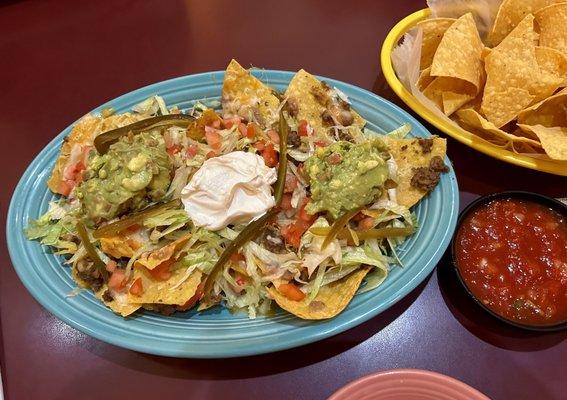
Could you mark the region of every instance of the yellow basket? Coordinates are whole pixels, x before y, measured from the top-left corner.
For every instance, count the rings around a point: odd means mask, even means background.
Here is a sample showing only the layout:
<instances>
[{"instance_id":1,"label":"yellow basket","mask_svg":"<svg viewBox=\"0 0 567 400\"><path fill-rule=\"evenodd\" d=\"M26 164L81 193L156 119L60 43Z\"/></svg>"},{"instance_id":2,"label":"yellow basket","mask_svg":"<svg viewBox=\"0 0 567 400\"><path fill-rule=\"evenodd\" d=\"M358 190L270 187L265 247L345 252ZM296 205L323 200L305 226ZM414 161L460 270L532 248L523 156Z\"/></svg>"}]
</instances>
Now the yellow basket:
<instances>
[{"instance_id":1,"label":"yellow basket","mask_svg":"<svg viewBox=\"0 0 567 400\"><path fill-rule=\"evenodd\" d=\"M423 118L440 130L464 144L489 156L523 167L554 174L567 176L567 162L539 159L515 153L498 147L459 127L442 120L420 102L405 88L396 75L391 60L391 53L403 35L420 21L430 17L430 9L423 9L406 17L394 26L385 39L381 51L381 65L384 76L389 85L396 94L412 109Z\"/></svg>"}]
</instances>

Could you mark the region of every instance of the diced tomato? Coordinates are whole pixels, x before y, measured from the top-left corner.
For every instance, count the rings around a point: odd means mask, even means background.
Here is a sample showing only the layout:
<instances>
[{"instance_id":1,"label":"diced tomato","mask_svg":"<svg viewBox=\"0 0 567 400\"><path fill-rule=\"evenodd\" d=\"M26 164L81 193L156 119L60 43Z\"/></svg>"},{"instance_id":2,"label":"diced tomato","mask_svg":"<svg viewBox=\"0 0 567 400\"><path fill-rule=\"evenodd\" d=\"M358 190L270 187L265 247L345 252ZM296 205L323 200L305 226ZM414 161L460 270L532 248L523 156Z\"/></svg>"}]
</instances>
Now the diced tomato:
<instances>
[{"instance_id":1,"label":"diced tomato","mask_svg":"<svg viewBox=\"0 0 567 400\"><path fill-rule=\"evenodd\" d=\"M314 143L316 147L327 147L328 145L328 143L323 141L315 141L315 143Z\"/></svg>"},{"instance_id":2,"label":"diced tomato","mask_svg":"<svg viewBox=\"0 0 567 400\"><path fill-rule=\"evenodd\" d=\"M154 279L163 281L167 280L171 277L171 273L170 269L169 269L172 263L173 262L169 260L163 262L155 268L151 270L149 270L150 273Z\"/></svg>"},{"instance_id":3,"label":"diced tomato","mask_svg":"<svg viewBox=\"0 0 567 400\"><path fill-rule=\"evenodd\" d=\"M74 186L74 182L62 180L61 182L60 180L57 190L57 192L65 196L69 196Z\"/></svg>"},{"instance_id":4,"label":"diced tomato","mask_svg":"<svg viewBox=\"0 0 567 400\"><path fill-rule=\"evenodd\" d=\"M238 286L244 286L246 283L246 278L242 275L237 273L235 279L236 282Z\"/></svg>"},{"instance_id":5,"label":"diced tomato","mask_svg":"<svg viewBox=\"0 0 567 400\"><path fill-rule=\"evenodd\" d=\"M181 151L182 150L182 146L180 145L174 145L170 147L165 148L170 155L173 155Z\"/></svg>"},{"instance_id":6,"label":"diced tomato","mask_svg":"<svg viewBox=\"0 0 567 400\"><path fill-rule=\"evenodd\" d=\"M298 128L298 132L299 136L308 136L308 124L306 120L301 120L299 123Z\"/></svg>"},{"instance_id":7,"label":"diced tomato","mask_svg":"<svg viewBox=\"0 0 567 400\"><path fill-rule=\"evenodd\" d=\"M249 139L253 139L256 135L256 130L255 126L251 123L249 124L248 125L246 131L246 137Z\"/></svg>"},{"instance_id":8,"label":"diced tomato","mask_svg":"<svg viewBox=\"0 0 567 400\"><path fill-rule=\"evenodd\" d=\"M120 269L115 269L110 278L108 282L108 287L116 291L121 291L125 286L127 282L126 283L126 278L124 270Z\"/></svg>"},{"instance_id":9,"label":"diced tomato","mask_svg":"<svg viewBox=\"0 0 567 400\"><path fill-rule=\"evenodd\" d=\"M238 126L238 129L242 137L245 137L247 133L247 127L245 123L240 122Z\"/></svg>"},{"instance_id":10,"label":"diced tomato","mask_svg":"<svg viewBox=\"0 0 567 400\"><path fill-rule=\"evenodd\" d=\"M284 211L292 209L291 198L292 200L292 195L288 193L285 193L282 198L281 205L281 207Z\"/></svg>"},{"instance_id":11,"label":"diced tomato","mask_svg":"<svg viewBox=\"0 0 567 400\"><path fill-rule=\"evenodd\" d=\"M333 153L327 157L327 159L328 163L332 165L336 165L340 163L342 161L342 157L341 154L337 153Z\"/></svg>"},{"instance_id":12,"label":"diced tomato","mask_svg":"<svg viewBox=\"0 0 567 400\"><path fill-rule=\"evenodd\" d=\"M314 222L316 218L316 215L309 215L305 209L310 200L310 198L305 198L299 210L298 217L301 220L306 222L310 224Z\"/></svg>"},{"instance_id":13,"label":"diced tomato","mask_svg":"<svg viewBox=\"0 0 567 400\"><path fill-rule=\"evenodd\" d=\"M140 296L142 295L144 291L142 279L139 277L135 279L129 289L129 293L136 296Z\"/></svg>"},{"instance_id":14,"label":"diced tomato","mask_svg":"<svg viewBox=\"0 0 567 400\"><path fill-rule=\"evenodd\" d=\"M230 261L234 263L238 263L238 262L246 260L243 254L239 253L235 252L237 253L233 253L230 257Z\"/></svg>"},{"instance_id":15,"label":"diced tomato","mask_svg":"<svg viewBox=\"0 0 567 400\"><path fill-rule=\"evenodd\" d=\"M262 157L264 158L265 164L269 167L274 167L277 165L278 161L278 157L274 147L272 143L268 143L262 153Z\"/></svg>"},{"instance_id":16,"label":"diced tomato","mask_svg":"<svg viewBox=\"0 0 567 400\"><path fill-rule=\"evenodd\" d=\"M356 222L360 222L362 220L366 218L366 215L362 214L364 213L358 212L353 218L352 216L352 221Z\"/></svg>"},{"instance_id":17,"label":"diced tomato","mask_svg":"<svg viewBox=\"0 0 567 400\"><path fill-rule=\"evenodd\" d=\"M117 266L117 263L113 260L109 260L105 267L108 272L114 272Z\"/></svg>"},{"instance_id":18,"label":"diced tomato","mask_svg":"<svg viewBox=\"0 0 567 400\"><path fill-rule=\"evenodd\" d=\"M222 138L220 134L215 129L207 127L205 127L205 134L206 140L210 147L214 149L215 150L219 150L221 146L221 142Z\"/></svg>"},{"instance_id":19,"label":"diced tomato","mask_svg":"<svg viewBox=\"0 0 567 400\"><path fill-rule=\"evenodd\" d=\"M190 309L195 306L196 303L200 300L203 295L204 283L201 283L197 288L194 295L185 303L184 304L177 307L178 312L179 311L185 311Z\"/></svg>"},{"instance_id":20,"label":"diced tomato","mask_svg":"<svg viewBox=\"0 0 567 400\"><path fill-rule=\"evenodd\" d=\"M375 224L375 219L371 217L367 217L359 221L358 226L359 230L368 230L373 228Z\"/></svg>"},{"instance_id":21,"label":"diced tomato","mask_svg":"<svg viewBox=\"0 0 567 400\"><path fill-rule=\"evenodd\" d=\"M234 117L226 119L223 120L223 124L226 129L229 129L233 127L231 126L238 125L241 123L241 118L237 116Z\"/></svg>"},{"instance_id":22,"label":"diced tomato","mask_svg":"<svg viewBox=\"0 0 567 400\"><path fill-rule=\"evenodd\" d=\"M296 248L299 248L300 242L302 236L305 231L303 228L303 224L296 222L290 224L285 226L281 228L281 233L286 242L287 243Z\"/></svg>"},{"instance_id":23,"label":"diced tomato","mask_svg":"<svg viewBox=\"0 0 567 400\"><path fill-rule=\"evenodd\" d=\"M305 297L305 293L302 292L298 287L298 286L291 282L286 284L282 284L277 287L278 292L279 292L283 295L290 300L295 301L302 301Z\"/></svg>"},{"instance_id":24,"label":"diced tomato","mask_svg":"<svg viewBox=\"0 0 567 400\"><path fill-rule=\"evenodd\" d=\"M278 133L274 130L269 130L267 133L267 134L271 141L275 143L275 144L279 144L280 142L280 137Z\"/></svg>"},{"instance_id":25,"label":"diced tomato","mask_svg":"<svg viewBox=\"0 0 567 400\"><path fill-rule=\"evenodd\" d=\"M264 150L266 146L265 147L265 142L262 140L256 142L252 145L260 152Z\"/></svg>"},{"instance_id":26,"label":"diced tomato","mask_svg":"<svg viewBox=\"0 0 567 400\"><path fill-rule=\"evenodd\" d=\"M290 193L294 191L294 190L298 185L298 181L294 174L287 174L286 176L284 190L285 193Z\"/></svg>"},{"instance_id":27,"label":"diced tomato","mask_svg":"<svg viewBox=\"0 0 567 400\"><path fill-rule=\"evenodd\" d=\"M66 180L75 180L78 174L85 169L85 165L81 162L83 161L78 161L77 163L69 165L64 169L63 175Z\"/></svg>"},{"instance_id":28,"label":"diced tomato","mask_svg":"<svg viewBox=\"0 0 567 400\"><path fill-rule=\"evenodd\" d=\"M217 156L217 153L214 151L209 151L206 155L206 159L209 159Z\"/></svg>"},{"instance_id":29,"label":"diced tomato","mask_svg":"<svg viewBox=\"0 0 567 400\"><path fill-rule=\"evenodd\" d=\"M220 129L221 127L221 121L219 120L215 120L211 123L211 127L215 128L216 129Z\"/></svg>"},{"instance_id":30,"label":"diced tomato","mask_svg":"<svg viewBox=\"0 0 567 400\"><path fill-rule=\"evenodd\" d=\"M198 152L198 146L195 144L190 144L186 152L188 158L192 158L196 156Z\"/></svg>"}]
</instances>

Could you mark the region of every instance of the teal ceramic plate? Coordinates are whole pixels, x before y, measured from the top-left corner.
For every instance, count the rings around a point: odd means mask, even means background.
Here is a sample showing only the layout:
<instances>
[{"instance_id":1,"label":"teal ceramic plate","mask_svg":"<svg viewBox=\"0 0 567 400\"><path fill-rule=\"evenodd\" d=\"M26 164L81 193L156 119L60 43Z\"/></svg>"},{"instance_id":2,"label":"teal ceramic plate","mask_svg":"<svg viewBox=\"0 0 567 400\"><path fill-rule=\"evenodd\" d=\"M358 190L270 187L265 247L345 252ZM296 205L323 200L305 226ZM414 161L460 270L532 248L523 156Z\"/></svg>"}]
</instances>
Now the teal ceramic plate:
<instances>
[{"instance_id":1,"label":"teal ceramic plate","mask_svg":"<svg viewBox=\"0 0 567 400\"><path fill-rule=\"evenodd\" d=\"M455 227L458 210L458 186L453 170L443 176L437 188L415 208L420 227L417 233L404 243L399 252L405 268L395 267L383 285L373 291L356 296L344 312L332 320L313 322L301 320L281 311L274 316L249 320L245 314L234 315L219 307L200 313L191 311L167 317L148 312L139 312L127 320L112 313L87 290L73 297L66 297L75 287L69 268L63 265L63 258L54 255L36 242L27 241L22 232L29 218L36 218L46 210L49 202L55 197L47 188L46 183L63 139L71 131L69 126L43 149L27 169L16 188L10 206L7 222L7 239L13 264L20 278L28 290L45 308L76 329L111 344L143 352L176 357L211 358L231 357L267 353L307 344L337 334L362 323L384 311L405 296L428 276L440 259L448 245ZM137 103L154 94L162 95L168 104L187 109L197 100L219 100L224 72L212 72L177 78L148 86L124 95L101 106L96 111L106 107L112 107L119 112L125 112ZM378 132L387 132L408 121L412 126L414 135L426 137L431 134L410 115L383 99L365 90L335 80L322 78L344 92L351 99L354 109L369 121L369 128ZM262 80L279 90L284 90L293 75L289 72L259 70L254 73Z\"/></svg>"}]
</instances>

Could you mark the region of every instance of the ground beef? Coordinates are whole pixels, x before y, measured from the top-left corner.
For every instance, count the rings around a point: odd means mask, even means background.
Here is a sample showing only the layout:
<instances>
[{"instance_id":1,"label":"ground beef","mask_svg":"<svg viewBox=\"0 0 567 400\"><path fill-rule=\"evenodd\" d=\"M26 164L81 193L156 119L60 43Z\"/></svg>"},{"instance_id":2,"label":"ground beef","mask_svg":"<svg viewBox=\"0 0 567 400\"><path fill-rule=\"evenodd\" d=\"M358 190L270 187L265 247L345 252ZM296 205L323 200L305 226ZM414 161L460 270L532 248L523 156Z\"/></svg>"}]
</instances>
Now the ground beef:
<instances>
[{"instance_id":1,"label":"ground beef","mask_svg":"<svg viewBox=\"0 0 567 400\"><path fill-rule=\"evenodd\" d=\"M430 168L433 170L437 172L448 172L449 168L444 164L443 159L439 156L435 156L431 159L430 164Z\"/></svg>"},{"instance_id":2,"label":"ground beef","mask_svg":"<svg viewBox=\"0 0 567 400\"><path fill-rule=\"evenodd\" d=\"M320 88L314 87L312 88L311 93L319 104L323 106L326 106L329 98L325 84L322 84Z\"/></svg>"},{"instance_id":3,"label":"ground beef","mask_svg":"<svg viewBox=\"0 0 567 400\"><path fill-rule=\"evenodd\" d=\"M293 148L298 148L301 144L301 139L299 135L296 131L290 131L288 135L288 138L287 143Z\"/></svg>"},{"instance_id":4,"label":"ground beef","mask_svg":"<svg viewBox=\"0 0 567 400\"><path fill-rule=\"evenodd\" d=\"M440 178L439 173L429 168L423 167L414 168L414 174L410 182L411 186L415 187L423 191L428 192L433 190L439 181Z\"/></svg>"},{"instance_id":5,"label":"ground beef","mask_svg":"<svg viewBox=\"0 0 567 400\"><path fill-rule=\"evenodd\" d=\"M105 302L110 302L114 300L114 298L110 291L108 290L107 290L103 293L102 297Z\"/></svg>"},{"instance_id":6,"label":"ground beef","mask_svg":"<svg viewBox=\"0 0 567 400\"><path fill-rule=\"evenodd\" d=\"M440 156L434 156L430 161L429 167L424 167L414 168L414 174L410 182L411 186L415 187L426 192L432 191L439 182L440 178L440 173L444 172L448 172L448 167L444 163Z\"/></svg>"},{"instance_id":7,"label":"ground beef","mask_svg":"<svg viewBox=\"0 0 567 400\"><path fill-rule=\"evenodd\" d=\"M277 254L285 252L285 243L280 233L280 230L274 225L268 225L265 229L260 239L261 243L267 250Z\"/></svg>"},{"instance_id":8,"label":"ground beef","mask_svg":"<svg viewBox=\"0 0 567 400\"><path fill-rule=\"evenodd\" d=\"M416 141L418 141L418 143L421 147L423 153L425 154L431 152L432 147L433 145L433 141L432 139L420 138Z\"/></svg>"},{"instance_id":9,"label":"ground beef","mask_svg":"<svg viewBox=\"0 0 567 400\"><path fill-rule=\"evenodd\" d=\"M76 270L77 276L82 280L95 292L100 290L104 282L100 272L94 264L83 260L77 263Z\"/></svg>"},{"instance_id":10,"label":"ground beef","mask_svg":"<svg viewBox=\"0 0 567 400\"><path fill-rule=\"evenodd\" d=\"M299 110L299 108L297 102L294 98L288 98L286 105L286 108L288 112L289 116L294 117L298 114Z\"/></svg>"},{"instance_id":11,"label":"ground beef","mask_svg":"<svg viewBox=\"0 0 567 400\"><path fill-rule=\"evenodd\" d=\"M354 139L348 130L349 129L339 129L338 132L338 136L339 140L346 141L353 143L354 141Z\"/></svg>"}]
</instances>

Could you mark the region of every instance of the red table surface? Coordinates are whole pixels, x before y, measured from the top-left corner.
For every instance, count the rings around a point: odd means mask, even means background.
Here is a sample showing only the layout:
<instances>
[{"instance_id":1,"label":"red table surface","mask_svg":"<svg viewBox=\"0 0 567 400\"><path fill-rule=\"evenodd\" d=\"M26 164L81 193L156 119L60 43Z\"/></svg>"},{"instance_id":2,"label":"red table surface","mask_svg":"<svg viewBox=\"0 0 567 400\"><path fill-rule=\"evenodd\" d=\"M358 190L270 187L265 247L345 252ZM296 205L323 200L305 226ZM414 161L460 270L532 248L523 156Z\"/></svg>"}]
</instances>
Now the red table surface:
<instances>
[{"instance_id":1,"label":"red table surface","mask_svg":"<svg viewBox=\"0 0 567 400\"><path fill-rule=\"evenodd\" d=\"M233 56L244 65L295 71L301 68L363 87L403 106L383 81L378 59L381 43L397 20L424 6L424 1L256 1L132 1L79 2L69 1L14 1L0 4L0 114L2 182L2 236L11 193L27 165L57 133L89 110L117 96L150 83L182 75L223 69ZM98 341L70 327L43 309L27 292L13 270L3 238L0 271L1 363L4 388L7 399L222 398L323 399L350 381L367 374L391 368L423 368L447 374L470 384L494 399L565 399L566 395L567 332L544 334L522 332L505 326L480 311L465 295L451 270L447 255L424 283L388 311L351 330L321 342L274 354L226 360L172 359L133 352ZM461 208L479 195L503 190L524 189L564 198L567 179L516 167L487 157L448 138L448 154L454 164L461 192Z\"/></svg>"}]
</instances>

